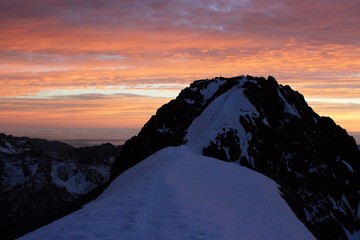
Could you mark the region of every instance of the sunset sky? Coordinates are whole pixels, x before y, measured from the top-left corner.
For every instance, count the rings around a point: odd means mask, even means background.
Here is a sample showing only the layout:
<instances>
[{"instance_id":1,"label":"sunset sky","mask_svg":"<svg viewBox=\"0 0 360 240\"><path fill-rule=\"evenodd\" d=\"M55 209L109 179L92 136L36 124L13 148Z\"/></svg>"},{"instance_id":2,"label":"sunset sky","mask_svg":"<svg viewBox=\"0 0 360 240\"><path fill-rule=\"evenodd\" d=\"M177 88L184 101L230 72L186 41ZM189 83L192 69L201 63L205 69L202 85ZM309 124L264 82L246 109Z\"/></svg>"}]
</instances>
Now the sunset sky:
<instances>
[{"instance_id":1,"label":"sunset sky","mask_svg":"<svg viewBox=\"0 0 360 240\"><path fill-rule=\"evenodd\" d=\"M140 128L161 105L176 97L179 91L195 80L221 76L228 77L246 74L266 77L271 74L283 85L287 84L304 95L310 106L319 114L332 117L335 121L350 132L360 132L360 1L356 0L283 0L224 0L214 1L178 0L109 1L93 0L14 0L10 1L0 0L0 133L9 128Z\"/></svg>"}]
</instances>

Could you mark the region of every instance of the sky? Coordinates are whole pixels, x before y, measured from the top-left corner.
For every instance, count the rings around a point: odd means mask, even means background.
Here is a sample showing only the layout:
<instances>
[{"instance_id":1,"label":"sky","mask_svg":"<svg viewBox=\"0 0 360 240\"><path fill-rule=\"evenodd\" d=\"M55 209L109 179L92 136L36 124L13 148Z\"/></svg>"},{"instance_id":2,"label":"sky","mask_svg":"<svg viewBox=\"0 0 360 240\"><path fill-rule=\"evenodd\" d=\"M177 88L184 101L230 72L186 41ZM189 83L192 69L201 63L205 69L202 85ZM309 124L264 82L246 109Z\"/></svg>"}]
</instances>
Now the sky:
<instances>
[{"instance_id":1,"label":"sky","mask_svg":"<svg viewBox=\"0 0 360 240\"><path fill-rule=\"evenodd\" d=\"M229 77L248 74L255 76L274 76L280 84L289 85L304 95L309 104L318 114L332 117L337 123L350 132L360 132L360 1L356 0L302 0L217 0L202 1L190 0L136 0L132 1L88 0L14 0L10 1L0 0L0 125L1 129L12 128L141 128L160 106L177 96L178 92L195 80L220 76Z\"/></svg>"}]
</instances>

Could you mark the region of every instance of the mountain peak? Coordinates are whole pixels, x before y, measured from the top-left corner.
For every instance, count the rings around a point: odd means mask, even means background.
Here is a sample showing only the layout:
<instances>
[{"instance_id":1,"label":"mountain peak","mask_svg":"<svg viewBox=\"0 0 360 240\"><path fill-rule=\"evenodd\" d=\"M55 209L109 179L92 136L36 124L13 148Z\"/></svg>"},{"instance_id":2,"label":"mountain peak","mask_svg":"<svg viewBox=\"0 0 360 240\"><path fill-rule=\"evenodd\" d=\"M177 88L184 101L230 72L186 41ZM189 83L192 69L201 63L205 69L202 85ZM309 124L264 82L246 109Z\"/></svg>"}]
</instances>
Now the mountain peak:
<instances>
[{"instance_id":1,"label":"mountain peak","mask_svg":"<svg viewBox=\"0 0 360 240\"><path fill-rule=\"evenodd\" d=\"M360 230L359 205L360 177L360 153L354 139L343 129L328 117L321 117L310 108L302 95L288 86L281 85L271 76L267 77L238 76L230 78L220 77L196 81L180 92L177 98L159 108L138 134L126 142L121 153L112 170L112 178L159 150L168 146L178 146L184 143L196 153L222 160L234 162L270 177L278 183L283 196L298 217L312 232L319 239L337 238L342 239L350 238Z\"/></svg>"}]
</instances>

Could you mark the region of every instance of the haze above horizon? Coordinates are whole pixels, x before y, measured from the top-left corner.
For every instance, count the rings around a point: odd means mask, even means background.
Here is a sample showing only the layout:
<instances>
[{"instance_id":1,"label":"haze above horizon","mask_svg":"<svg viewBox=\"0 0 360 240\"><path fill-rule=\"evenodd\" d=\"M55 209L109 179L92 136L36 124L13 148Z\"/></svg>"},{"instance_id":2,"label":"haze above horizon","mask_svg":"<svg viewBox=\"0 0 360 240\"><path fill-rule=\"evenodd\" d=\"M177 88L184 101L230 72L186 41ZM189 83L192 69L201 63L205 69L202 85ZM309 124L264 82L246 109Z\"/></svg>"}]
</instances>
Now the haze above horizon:
<instances>
[{"instance_id":1,"label":"haze above horizon","mask_svg":"<svg viewBox=\"0 0 360 240\"><path fill-rule=\"evenodd\" d=\"M191 1L154 0L140 1L39 1L17 1L0 1L0 24L2 31L0 38L0 127L2 131L7 129L92 128L140 129L159 107L173 98L185 87L195 80L219 76L230 77L245 74L257 76L274 76L280 84L288 85L303 94L311 107L321 116L329 116L349 132L360 132L360 30L360 2L355 0L341 1L330 0L308 1L247 0Z\"/></svg>"}]
</instances>

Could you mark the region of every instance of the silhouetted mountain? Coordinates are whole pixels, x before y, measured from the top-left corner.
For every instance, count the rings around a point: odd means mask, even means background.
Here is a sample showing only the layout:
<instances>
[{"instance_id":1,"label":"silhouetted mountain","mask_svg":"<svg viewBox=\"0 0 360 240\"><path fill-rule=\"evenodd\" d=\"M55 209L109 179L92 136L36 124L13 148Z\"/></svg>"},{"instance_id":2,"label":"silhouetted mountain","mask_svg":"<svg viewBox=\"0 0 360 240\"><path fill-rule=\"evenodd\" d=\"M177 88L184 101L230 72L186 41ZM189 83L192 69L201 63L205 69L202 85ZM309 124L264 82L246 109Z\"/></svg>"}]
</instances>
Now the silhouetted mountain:
<instances>
[{"instance_id":1,"label":"silhouetted mountain","mask_svg":"<svg viewBox=\"0 0 360 240\"><path fill-rule=\"evenodd\" d=\"M267 79L248 76L241 76L232 78L220 78L196 81L182 91L177 98L159 108L154 116L146 123L137 136L133 137L124 144L123 149L112 169L112 180L124 171L162 148L185 144L198 153L226 161L235 162L268 176L277 182L284 198L299 218L318 239L343 239L359 237L360 223L359 196L360 188L360 153L354 139L329 117L321 117L310 108L301 94L286 86L279 85L272 76Z\"/></svg>"},{"instance_id":2,"label":"silhouetted mountain","mask_svg":"<svg viewBox=\"0 0 360 240\"><path fill-rule=\"evenodd\" d=\"M115 158L121 149L109 144L81 149L77 149L69 145L56 141L52 142L40 139L32 139L24 137L16 137L0 134L0 230L0 239L12 239L46 224L71 212L98 195L102 185L107 183L110 175L110 168Z\"/></svg>"},{"instance_id":3,"label":"silhouetted mountain","mask_svg":"<svg viewBox=\"0 0 360 240\"><path fill-rule=\"evenodd\" d=\"M109 143L105 143L100 145L94 146L89 146L69 149L66 153L67 158L74 159L76 159L78 162L90 164L102 163L106 159L108 160L107 164L111 165L115 158L114 156L116 156L120 153L122 146L114 146L113 144Z\"/></svg>"},{"instance_id":4,"label":"silhouetted mountain","mask_svg":"<svg viewBox=\"0 0 360 240\"><path fill-rule=\"evenodd\" d=\"M68 151L72 149L74 149L76 148L68 144L58 141L51 141L43 139L35 138L23 138L26 139L30 142L35 146L39 148L44 151L48 152L52 152L61 153Z\"/></svg>"}]
</instances>

